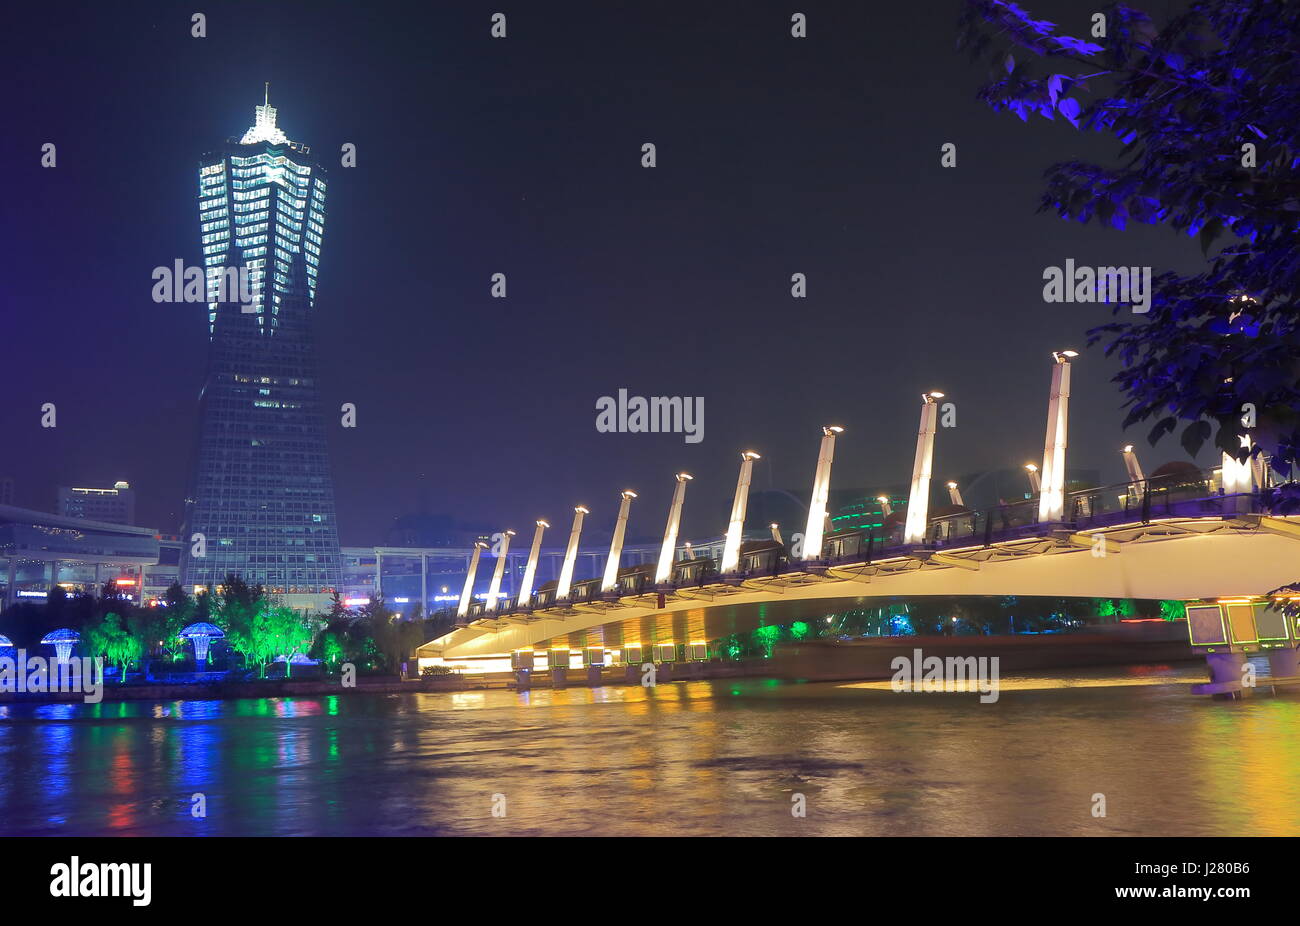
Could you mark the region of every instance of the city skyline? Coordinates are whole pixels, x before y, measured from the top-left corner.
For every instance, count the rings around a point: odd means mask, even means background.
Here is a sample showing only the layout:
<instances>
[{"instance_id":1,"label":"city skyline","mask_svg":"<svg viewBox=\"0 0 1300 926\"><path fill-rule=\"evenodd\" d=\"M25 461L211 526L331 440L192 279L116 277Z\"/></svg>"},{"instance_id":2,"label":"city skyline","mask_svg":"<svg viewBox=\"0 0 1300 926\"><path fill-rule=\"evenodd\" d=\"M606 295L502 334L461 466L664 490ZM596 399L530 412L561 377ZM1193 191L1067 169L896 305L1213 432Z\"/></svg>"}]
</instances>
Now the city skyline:
<instances>
[{"instance_id":1,"label":"city skyline","mask_svg":"<svg viewBox=\"0 0 1300 926\"><path fill-rule=\"evenodd\" d=\"M955 0L910 4L722 0L689 6L573 0L519 7L396 0L211 0L201 6L50 0L11 11L5 175L5 454L0 487L0 833L28 838L14 896L189 915L202 897L246 917L275 909L423 913L437 902L401 888L412 838L857 838L889 868L889 849L991 836L1002 865L915 867L885 894L912 909L942 881L947 899L1018 910L1163 899L1234 904L1275 893L1274 845L1240 838L1300 835L1296 693L1300 691L1300 249L1296 245L1300 136L1300 1L1180 0L1084 5L1075 0ZM339 884L285 886L220 864L231 852L339 866L335 837L367 850Z\"/></svg>"},{"instance_id":2,"label":"city skyline","mask_svg":"<svg viewBox=\"0 0 1300 926\"><path fill-rule=\"evenodd\" d=\"M629 530L653 536L680 469L697 473L682 532L708 535L730 496L731 458L747 446L764 453L753 474L755 490L793 490L810 484L818 427L831 420L846 426L835 483L868 489L894 484L909 464L913 394L939 387L958 405L958 427L940 434L941 476L1018 466L1038 456L1050 350L1083 346L1086 329L1108 318L1105 307L1044 304L1041 270L1071 258L1099 264L1186 263L1199 258L1194 242L1145 228L1119 235L1035 215L1040 163L1103 145L1067 127L1037 129L1024 148L993 132L997 121L973 96L981 73L950 53L951 17L924 10L905 25L920 47L943 46L923 65L885 39L897 11L838 11L837 22L867 45L854 56L840 35L822 35L838 52L808 57L796 46L797 71L773 72L759 62L774 40L749 16L711 59L644 10L616 22L585 6L564 29L541 14L515 18L509 60L454 46L450 37L468 13L444 12L441 28L410 31L437 50L434 72L414 81L321 74L307 82L293 50L256 35L239 44L223 29L190 46L147 47L156 62L194 53L220 80L201 79L186 65L176 84L142 81L133 55L103 83L133 82L134 94L107 95L88 113L70 75L54 74L41 117L64 142L58 169L36 167L12 207L34 234L23 255L61 311L16 318L20 343L59 344L59 331L78 331L74 346L15 358L17 394L2 414L7 433L25 434L52 464L13 463L19 501L39 509L57 485L131 483L139 492L137 521L170 533L181 525L194 402L204 378L196 333L208 324L198 307L149 302L149 267L200 260L184 203L193 180L178 169L221 127L246 124L249 101L265 87L319 156L338 163L343 144L356 144L356 168L332 167L331 203L339 218L317 314L322 393L343 543L381 543L395 519L422 510L472 525L519 526L582 502L592 507L592 528L612 526L619 490L631 485L642 495ZM1086 349L1075 368L1077 424L1071 459L1109 482L1124 478L1118 447L1135 442L1153 467L1186 455L1169 440L1151 451L1138 428L1123 433L1113 363ZM704 397L705 440L690 445L678 434L600 433L595 403L623 387L637 394ZM149 175L150 182L86 188L83 142L109 122L157 141L129 159L109 148L113 176ZM332 7L298 24L341 60L368 60L374 23ZM575 92L510 93L551 47L585 47L591 61L558 64L554 79ZM87 204L127 227L89 250L74 238L52 245ZM586 69L597 62L637 92L635 107L591 91ZM661 58L683 68L685 88L636 74ZM112 421L91 462L70 452L82 434ZM103 26L129 43L149 42L150 30L131 18ZM50 254L86 253L73 275L52 272ZM40 431L37 410L48 400L60 408L60 428ZM721 14L703 14L695 35L731 29ZM640 167L640 145L657 138L659 166ZM337 411L346 401L356 406L358 428L342 430ZM883 159L897 169L886 184L862 168ZM791 299L792 273L807 275L807 302ZM939 166L943 142L958 144L957 169ZM492 275L509 277L507 299L491 298ZM776 360L752 361L775 338ZM551 440L565 452L528 453ZM922 188L933 208L912 208ZM1002 254L998 239L1022 242Z\"/></svg>"}]
</instances>

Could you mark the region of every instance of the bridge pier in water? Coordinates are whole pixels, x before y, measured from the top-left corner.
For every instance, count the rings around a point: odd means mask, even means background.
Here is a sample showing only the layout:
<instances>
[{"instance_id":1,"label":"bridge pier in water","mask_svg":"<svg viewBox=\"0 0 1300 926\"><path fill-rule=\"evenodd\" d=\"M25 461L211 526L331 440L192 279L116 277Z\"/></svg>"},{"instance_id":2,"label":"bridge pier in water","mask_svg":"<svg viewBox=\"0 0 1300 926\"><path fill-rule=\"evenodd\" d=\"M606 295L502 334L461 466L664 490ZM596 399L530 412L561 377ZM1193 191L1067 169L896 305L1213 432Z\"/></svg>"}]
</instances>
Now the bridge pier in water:
<instances>
[{"instance_id":1,"label":"bridge pier in water","mask_svg":"<svg viewBox=\"0 0 1300 926\"><path fill-rule=\"evenodd\" d=\"M1243 670L1246 660L1245 654L1238 652L1206 653L1206 659L1212 683L1240 683L1243 676Z\"/></svg>"},{"instance_id":2,"label":"bridge pier in water","mask_svg":"<svg viewBox=\"0 0 1300 926\"><path fill-rule=\"evenodd\" d=\"M1300 675L1300 651L1292 647L1285 647L1268 650L1268 658L1271 677L1276 678L1287 678Z\"/></svg>"}]
</instances>

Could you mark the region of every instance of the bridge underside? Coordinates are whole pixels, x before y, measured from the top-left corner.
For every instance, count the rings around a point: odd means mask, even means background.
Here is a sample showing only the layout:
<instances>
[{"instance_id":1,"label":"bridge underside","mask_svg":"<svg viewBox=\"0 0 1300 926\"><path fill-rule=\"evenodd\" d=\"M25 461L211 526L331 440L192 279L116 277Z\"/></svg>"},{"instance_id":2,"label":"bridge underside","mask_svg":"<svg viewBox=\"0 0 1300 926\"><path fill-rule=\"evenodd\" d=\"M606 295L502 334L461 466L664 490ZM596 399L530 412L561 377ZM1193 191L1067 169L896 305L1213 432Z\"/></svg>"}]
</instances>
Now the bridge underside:
<instances>
[{"instance_id":1,"label":"bridge underside","mask_svg":"<svg viewBox=\"0 0 1300 926\"><path fill-rule=\"evenodd\" d=\"M893 596L1037 596L1193 599L1262 594L1300 578L1300 519L1247 516L1240 519L1188 518L1119 526L1085 534L1057 530L1054 535L939 552L926 550L872 563L845 563L709 585L665 590L662 608L657 593L534 611L520 611L474 622L421 646L418 656L448 660L501 656L526 648L605 646L710 640L759 626L807 620Z\"/></svg>"}]
</instances>

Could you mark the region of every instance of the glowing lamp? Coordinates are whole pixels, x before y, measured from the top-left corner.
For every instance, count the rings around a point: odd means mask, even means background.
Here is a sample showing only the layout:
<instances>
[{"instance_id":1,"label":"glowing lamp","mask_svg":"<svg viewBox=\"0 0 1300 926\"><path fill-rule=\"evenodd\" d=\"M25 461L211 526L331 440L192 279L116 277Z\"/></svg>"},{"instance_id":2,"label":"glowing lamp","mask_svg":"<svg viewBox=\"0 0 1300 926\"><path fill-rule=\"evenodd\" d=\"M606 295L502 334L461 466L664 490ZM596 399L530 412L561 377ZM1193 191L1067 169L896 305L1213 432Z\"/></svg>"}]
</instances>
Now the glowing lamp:
<instances>
[{"instance_id":1,"label":"glowing lamp","mask_svg":"<svg viewBox=\"0 0 1300 926\"><path fill-rule=\"evenodd\" d=\"M225 634L220 628L208 622L196 622L185 627L178 633L178 637L189 640L193 643L196 663L201 672L207 660L211 640L224 638Z\"/></svg>"},{"instance_id":2,"label":"glowing lamp","mask_svg":"<svg viewBox=\"0 0 1300 926\"><path fill-rule=\"evenodd\" d=\"M56 652L56 658L59 663L66 663L69 659L72 647L80 640L80 633L70 628L61 628L52 631L43 636L40 643L44 645L54 645Z\"/></svg>"}]
</instances>

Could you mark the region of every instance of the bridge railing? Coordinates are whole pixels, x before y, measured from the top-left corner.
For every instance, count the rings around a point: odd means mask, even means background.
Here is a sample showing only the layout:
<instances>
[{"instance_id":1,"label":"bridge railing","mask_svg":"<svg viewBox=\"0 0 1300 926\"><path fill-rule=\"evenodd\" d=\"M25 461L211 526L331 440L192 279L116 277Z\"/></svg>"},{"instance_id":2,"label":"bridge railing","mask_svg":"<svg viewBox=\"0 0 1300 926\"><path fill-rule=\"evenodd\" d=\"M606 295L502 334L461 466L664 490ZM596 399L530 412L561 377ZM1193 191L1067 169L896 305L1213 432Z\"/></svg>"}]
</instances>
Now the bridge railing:
<instances>
[{"instance_id":1,"label":"bridge railing","mask_svg":"<svg viewBox=\"0 0 1300 926\"><path fill-rule=\"evenodd\" d=\"M1258 496L1249 494L1225 495L1218 486L1215 469L1077 490L1066 494L1061 527L1077 529L1136 521L1147 522L1155 518L1229 516L1258 507ZM1039 499L1034 497L979 510L972 509L934 517L928 523L925 546L940 548L981 543L985 545L1040 534L1044 528L1039 519ZM870 549L873 558L907 552L908 546L902 543L901 531L876 538Z\"/></svg>"},{"instance_id":2,"label":"bridge railing","mask_svg":"<svg viewBox=\"0 0 1300 926\"><path fill-rule=\"evenodd\" d=\"M902 524L862 531L858 541L846 544L842 534L828 540L825 557L813 561L776 558L762 560L762 567L726 576L727 582L806 571L811 565L828 566L844 562L869 562L912 553L915 549L980 546L1041 535L1047 527L1039 522L1039 498L1033 497L981 510L968 510L931 518L923 544L904 544ZM1078 490L1066 494L1063 522L1053 526L1076 530L1173 517L1226 517L1258 509L1259 494L1224 494L1212 469ZM656 586L640 574L622 576L616 594L640 594L656 589L663 592L721 582L723 577L708 568L678 570L676 563L672 581ZM574 582L568 600L556 601L553 588L537 591L531 601L501 600L497 615L597 600L602 597L597 578ZM484 609L480 600L470 605L469 620L493 615Z\"/></svg>"},{"instance_id":3,"label":"bridge railing","mask_svg":"<svg viewBox=\"0 0 1300 926\"><path fill-rule=\"evenodd\" d=\"M1070 522L1080 526L1119 523L1130 520L1149 522L1152 518L1226 516L1257 507L1258 496L1249 493L1225 495L1219 487L1213 471L1201 471L1075 491L1067 495L1066 516Z\"/></svg>"}]
</instances>

